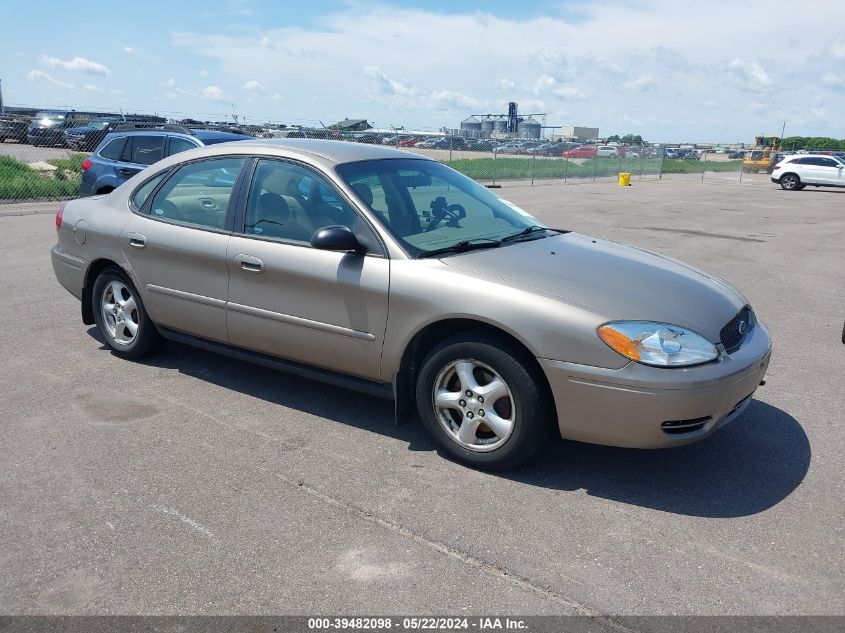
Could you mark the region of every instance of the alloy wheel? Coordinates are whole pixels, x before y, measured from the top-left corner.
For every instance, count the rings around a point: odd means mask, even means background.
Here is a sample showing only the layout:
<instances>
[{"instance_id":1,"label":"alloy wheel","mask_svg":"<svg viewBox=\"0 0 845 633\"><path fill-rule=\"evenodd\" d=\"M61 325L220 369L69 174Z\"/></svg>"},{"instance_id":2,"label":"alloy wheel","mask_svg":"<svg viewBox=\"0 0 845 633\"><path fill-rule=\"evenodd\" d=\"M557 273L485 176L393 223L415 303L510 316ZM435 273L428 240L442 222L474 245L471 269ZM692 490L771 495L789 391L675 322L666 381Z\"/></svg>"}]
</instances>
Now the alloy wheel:
<instances>
[{"instance_id":1,"label":"alloy wheel","mask_svg":"<svg viewBox=\"0 0 845 633\"><path fill-rule=\"evenodd\" d=\"M104 324L108 333L117 344L124 345L130 345L135 341L139 328L139 314L136 301L130 289L124 284L118 281L112 280L104 288L101 300L101 310Z\"/></svg>"},{"instance_id":2,"label":"alloy wheel","mask_svg":"<svg viewBox=\"0 0 845 633\"><path fill-rule=\"evenodd\" d=\"M516 420L516 414L513 397L509 387L502 377L488 365L473 359L458 359L446 365L435 379L432 397L437 419L450 438L465 449L478 452L488 452L501 447L511 437Z\"/></svg>"}]
</instances>

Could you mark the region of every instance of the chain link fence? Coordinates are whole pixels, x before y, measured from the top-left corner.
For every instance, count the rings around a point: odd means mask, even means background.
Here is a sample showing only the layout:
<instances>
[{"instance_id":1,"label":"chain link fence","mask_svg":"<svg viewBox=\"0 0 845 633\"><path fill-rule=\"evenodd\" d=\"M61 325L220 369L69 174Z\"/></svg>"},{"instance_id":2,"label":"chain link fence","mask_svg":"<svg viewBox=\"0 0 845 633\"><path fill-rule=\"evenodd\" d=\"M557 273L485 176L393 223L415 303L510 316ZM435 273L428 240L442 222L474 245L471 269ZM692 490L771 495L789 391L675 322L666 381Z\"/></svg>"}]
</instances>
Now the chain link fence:
<instances>
[{"instance_id":1,"label":"chain link fence","mask_svg":"<svg viewBox=\"0 0 845 633\"><path fill-rule=\"evenodd\" d=\"M580 144L535 138L473 138L450 132L363 129L357 130L288 126L274 124L250 125L167 119L153 116L64 111L0 114L0 202L70 198L78 194L84 161L115 126L128 122L154 127L164 124L177 124L190 129L207 129L237 132L260 138L306 138L329 139L394 147L438 160L488 186L540 186L546 184L590 182L616 182L620 173L628 173L632 182L681 179L718 182L769 182L774 164L792 152L718 148L697 148L691 145L622 145ZM823 149L813 150L845 156L845 152Z\"/></svg>"}]
</instances>

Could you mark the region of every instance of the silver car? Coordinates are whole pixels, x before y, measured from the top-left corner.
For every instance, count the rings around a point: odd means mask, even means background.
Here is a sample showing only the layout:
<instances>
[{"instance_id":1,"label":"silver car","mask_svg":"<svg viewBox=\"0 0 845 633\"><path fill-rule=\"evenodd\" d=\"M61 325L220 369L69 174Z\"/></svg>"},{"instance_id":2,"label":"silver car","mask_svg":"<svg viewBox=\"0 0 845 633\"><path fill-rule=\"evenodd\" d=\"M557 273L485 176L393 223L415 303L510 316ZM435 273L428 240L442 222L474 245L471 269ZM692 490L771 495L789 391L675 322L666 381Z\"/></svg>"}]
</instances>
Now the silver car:
<instances>
[{"instance_id":1,"label":"silver car","mask_svg":"<svg viewBox=\"0 0 845 633\"><path fill-rule=\"evenodd\" d=\"M551 227L443 164L401 150L342 142L297 139L230 143L184 152L154 164L108 195L68 202L56 217L58 240L51 253L57 280L81 301L82 322L96 324L115 355L135 359L152 352L167 338L395 400L397 422L418 416L445 453L478 468L509 468L537 452L553 430L564 438L625 447L669 447L702 439L740 415L765 375L771 351L770 336L741 293L725 282L676 261L631 247Z\"/></svg>"}]
</instances>

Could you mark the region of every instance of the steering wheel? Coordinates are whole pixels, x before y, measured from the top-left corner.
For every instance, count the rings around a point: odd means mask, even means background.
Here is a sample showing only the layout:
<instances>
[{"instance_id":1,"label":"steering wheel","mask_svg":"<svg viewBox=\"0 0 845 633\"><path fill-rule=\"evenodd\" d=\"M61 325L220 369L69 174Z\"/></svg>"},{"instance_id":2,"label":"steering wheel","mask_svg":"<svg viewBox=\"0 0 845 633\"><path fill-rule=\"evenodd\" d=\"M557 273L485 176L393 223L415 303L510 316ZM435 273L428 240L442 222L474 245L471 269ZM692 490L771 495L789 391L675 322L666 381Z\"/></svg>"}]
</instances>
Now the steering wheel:
<instances>
[{"instance_id":1,"label":"steering wheel","mask_svg":"<svg viewBox=\"0 0 845 633\"><path fill-rule=\"evenodd\" d=\"M466 217L466 212L464 207L459 204L454 204L448 205L444 196L439 196L431 202L430 207L432 211L432 220L425 232L433 231L439 225L441 221L446 220L446 226L460 228L458 221Z\"/></svg>"}]
</instances>

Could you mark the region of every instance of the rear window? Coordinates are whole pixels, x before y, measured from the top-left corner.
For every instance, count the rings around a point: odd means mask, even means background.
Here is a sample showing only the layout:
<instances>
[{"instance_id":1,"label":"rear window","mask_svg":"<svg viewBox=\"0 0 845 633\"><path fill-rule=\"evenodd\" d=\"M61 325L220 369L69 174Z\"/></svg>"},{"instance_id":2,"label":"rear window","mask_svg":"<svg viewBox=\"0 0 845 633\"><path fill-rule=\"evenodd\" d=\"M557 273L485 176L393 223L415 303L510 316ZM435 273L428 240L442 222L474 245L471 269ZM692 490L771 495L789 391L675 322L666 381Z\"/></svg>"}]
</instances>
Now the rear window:
<instances>
[{"instance_id":1,"label":"rear window","mask_svg":"<svg viewBox=\"0 0 845 633\"><path fill-rule=\"evenodd\" d=\"M123 152L126 140L126 137L119 137L113 139L106 144L99 153L100 157L110 160L116 161L119 160Z\"/></svg>"}]
</instances>

